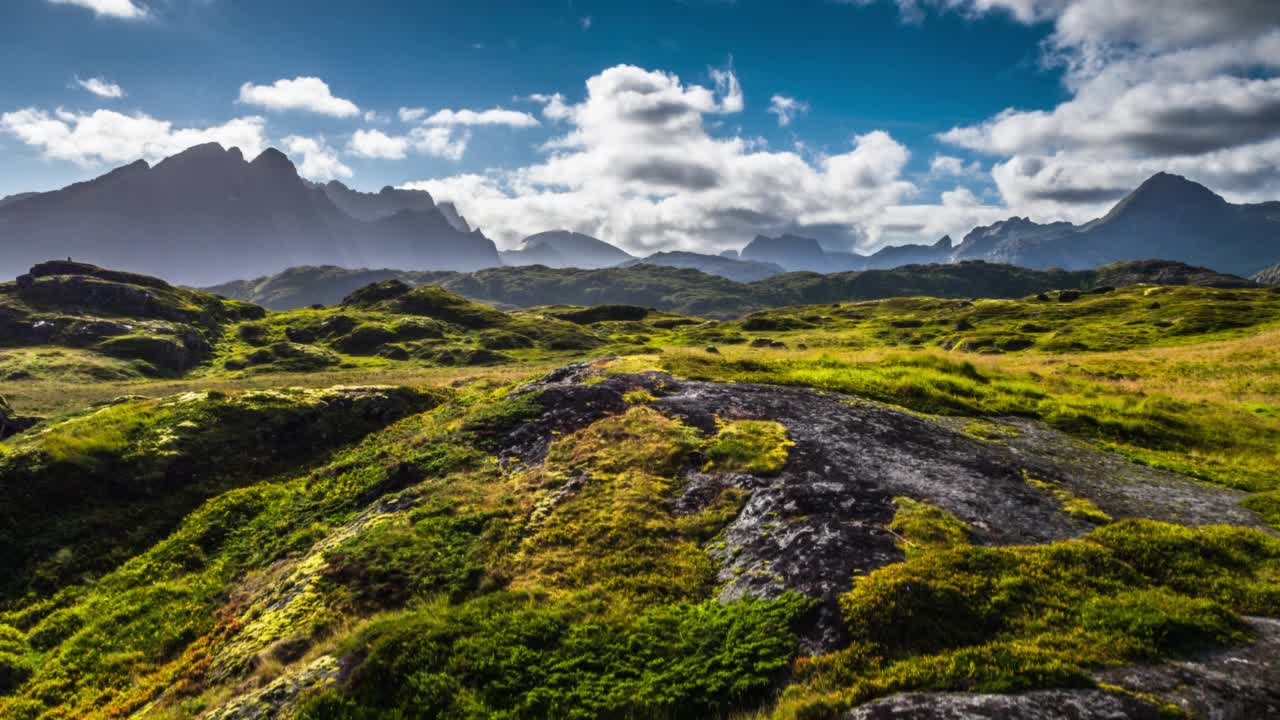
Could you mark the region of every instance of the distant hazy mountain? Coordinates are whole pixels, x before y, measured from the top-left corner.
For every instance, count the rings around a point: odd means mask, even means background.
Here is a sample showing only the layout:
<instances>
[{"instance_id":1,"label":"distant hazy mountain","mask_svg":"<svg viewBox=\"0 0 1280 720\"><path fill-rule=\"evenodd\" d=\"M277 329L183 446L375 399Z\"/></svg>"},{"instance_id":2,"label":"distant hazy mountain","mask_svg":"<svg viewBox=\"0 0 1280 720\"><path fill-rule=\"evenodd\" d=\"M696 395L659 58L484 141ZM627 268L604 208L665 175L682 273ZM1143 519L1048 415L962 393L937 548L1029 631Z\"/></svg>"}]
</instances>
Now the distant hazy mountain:
<instances>
[{"instance_id":1,"label":"distant hazy mountain","mask_svg":"<svg viewBox=\"0 0 1280 720\"><path fill-rule=\"evenodd\" d=\"M785 268L773 263L737 259L719 255L709 255L687 252L660 252L643 258L631 260L621 264L621 267L644 264L699 270L710 275L715 275L739 282L747 283L765 279L786 272Z\"/></svg>"},{"instance_id":2,"label":"distant hazy mountain","mask_svg":"<svg viewBox=\"0 0 1280 720\"><path fill-rule=\"evenodd\" d=\"M189 285L209 284L237 277L253 277L299 265L332 264L353 267L393 267L411 269L472 270L500 264L495 246L481 232L460 233L425 193L389 189L377 194L358 193L341 186L316 187L300 178L294 165L280 151L269 149L249 163L238 149L206 144L189 149L151 166L141 160L86 182L0 205L0 273L12 274L49 257L65 257L164 277Z\"/></svg>"},{"instance_id":3,"label":"distant hazy mountain","mask_svg":"<svg viewBox=\"0 0 1280 720\"><path fill-rule=\"evenodd\" d=\"M1107 263L1156 257L1211 267L1218 271L1249 275L1280 259L1280 202L1251 205L1233 205L1204 186L1176 175L1161 173L1150 178L1116 205L1106 216L1080 226L1063 222L1041 225L1024 218L1015 218L972 230L950 256L952 260L977 259L1036 267L1086 268Z\"/></svg>"},{"instance_id":4,"label":"distant hazy mountain","mask_svg":"<svg viewBox=\"0 0 1280 720\"><path fill-rule=\"evenodd\" d=\"M539 233L525 238L518 250L501 252L503 264L510 266L544 265L555 268L567 268L594 269L610 267L634 259L632 255L609 243L583 234L561 230Z\"/></svg>"},{"instance_id":5,"label":"distant hazy mountain","mask_svg":"<svg viewBox=\"0 0 1280 720\"><path fill-rule=\"evenodd\" d=\"M870 256L824 251L816 240L788 235L777 238L757 237L741 251L744 258L774 262L790 270L837 271L843 269L893 268L908 263L950 263L975 260L1034 268L1084 269L1116 262L1160 258L1210 267L1222 272L1249 275L1280 260L1280 201L1245 206L1232 204L1200 184L1175 175L1160 173L1147 180L1103 217L1080 226L1065 222L1041 224L1020 216L972 229L954 249L948 237L935 244L887 247Z\"/></svg>"},{"instance_id":6,"label":"distant hazy mountain","mask_svg":"<svg viewBox=\"0 0 1280 720\"><path fill-rule=\"evenodd\" d=\"M740 259L777 264L787 270L825 272L843 268L832 268L829 264L829 259L817 240L788 234L777 237L757 235L740 253Z\"/></svg>"},{"instance_id":7,"label":"distant hazy mountain","mask_svg":"<svg viewBox=\"0 0 1280 720\"><path fill-rule=\"evenodd\" d=\"M861 261L865 269L890 269L905 265L938 262L940 257L944 257L952 250L952 240L949 235L942 238L932 245L910 244L884 247Z\"/></svg>"}]
</instances>

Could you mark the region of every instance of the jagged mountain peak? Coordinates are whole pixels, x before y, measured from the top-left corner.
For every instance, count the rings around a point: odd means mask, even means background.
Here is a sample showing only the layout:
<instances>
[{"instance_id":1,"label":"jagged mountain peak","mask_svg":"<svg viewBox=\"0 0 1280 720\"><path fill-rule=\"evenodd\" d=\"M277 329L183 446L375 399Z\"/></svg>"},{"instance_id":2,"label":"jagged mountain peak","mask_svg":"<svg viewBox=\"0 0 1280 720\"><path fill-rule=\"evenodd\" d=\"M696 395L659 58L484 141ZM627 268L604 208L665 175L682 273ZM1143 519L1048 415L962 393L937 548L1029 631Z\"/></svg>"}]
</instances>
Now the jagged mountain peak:
<instances>
[{"instance_id":1,"label":"jagged mountain peak","mask_svg":"<svg viewBox=\"0 0 1280 720\"><path fill-rule=\"evenodd\" d=\"M1150 212L1161 213L1176 209L1183 210L1192 208L1219 209L1229 205L1226 200L1205 186L1179 175L1161 172L1150 177L1116 205L1103 219L1115 218L1130 212Z\"/></svg>"}]
</instances>

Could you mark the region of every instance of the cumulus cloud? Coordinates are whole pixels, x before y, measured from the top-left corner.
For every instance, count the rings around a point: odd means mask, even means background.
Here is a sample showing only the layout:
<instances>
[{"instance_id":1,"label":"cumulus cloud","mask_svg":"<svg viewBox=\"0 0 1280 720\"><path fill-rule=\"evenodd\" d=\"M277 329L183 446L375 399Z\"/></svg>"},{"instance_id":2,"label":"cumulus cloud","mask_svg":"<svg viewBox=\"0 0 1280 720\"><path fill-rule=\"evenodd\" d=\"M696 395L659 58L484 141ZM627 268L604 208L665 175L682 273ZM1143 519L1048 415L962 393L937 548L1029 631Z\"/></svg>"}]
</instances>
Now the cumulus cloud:
<instances>
[{"instance_id":1,"label":"cumulus cloud","mask_svg":"<svg viewBox=\"0 0 1280 720\"><path fill-rule=\"evenodd\" d=\"M264 119L256 116L236 118L220 125L203 128L175 128L172 123L154 118L144 113L127 114L101 109L88 113L79 113L58 109L52 113L34 107L0 114L0 130L37 149L47 158L70 161L85 166L92 166L100 162L117 163L143 158L153 162L200 143L217 142L227 147L239 147L247 157L255 156L267 147Z\"/></svg>"},{"instance_id":2,"label":"cumulus cloud","mask_svg":"<svg viewBox=\"0 0 1280 720\"><path fill-rule=\"evenodd\" d=\"M967 177L976 177L982 173L981 163L973 161L967 163L961 158L937 153L930 161L929 177L933 179Z\"/></svg>"},{"instance_id":3,"label":"cumulus cloud","mask_svg":"<svg viewBox=\"0 0 1280 720\"><path fill-rule=\"evenodd\" d=\"M391 136L378 130L357 130L353 135L348 147L349 152L362 158L398 160L407 157L410 143L407 137Z\"/></svg>"},{"instance_id":4,"label":"cumulus cloud","mask_svg":"<svg viewBox=\"0 0 1280 720\"><path fill-rule=\"evenodd\" d=\"M593 24L592 16L584 16L579 19L579 25L583 31L590 30Z\"/></svg>"},{"instance_id":5,"label":"cumulus cloud","mask_svg":"<svg viewBox=\"0 0 1280 720\"><path fill-rule=\"evenodd\" d=\"M318 77L299 77L292 79L280 79L270 85L243 84L240 89L238 102L264 108L271 111L302 111L344 118L359 114L360 108L350 100L334 96L326 82Z\"/></svg>"},{"instance_id":6,"label":"cumulus cloud","mask_svg":"<svg viewBox=\"0 0 1280 720\"><path fill-rule=\"evenodd\" d=\"M409 136L411 145L416 152L426 155L457 161L463 157L471 137L470 132L464 131L457 133L447 127L419 127L410 131Z\"/></svg>"},{"instance_id":7,"label":"cumulus cloud","mask_svg":"<svg viewBox=\"0 0 1280 720\"><path fill-rule=\"evenodd\" d=\"M776 94L771 97L768 113L776 115L779 127L785 127L791 124L797 115L808 111L809 107L807 103L788 97Z\"/></svg>"},{"instance_id":8,"label":"cumulus cloud","mask_svg":"<svg viewBox=\"0 0 1280 720\"><path fill-rule=\"evenodd\" d=\"M148 18L149 12L145 6L133 0L47 0L52 4L77 6L91 10L96 16L132 20Z\"/></svg>"},{"instance_id":9,"label":"cumulus cloud","mask_svg":"<svg viewBox=\"0 0 1280 720\"><path fill-rule=\"evenodd\" d=\"M408 184L455 202L462 212L509 246L526 234L545 229L564 228L590 233L642 254L660 249L710 250L741 246L759 232L775 233L806 228L827 228L833 243L877 242L879 214L915 193L915 186L901 177L910 153L883 130L851 137L849 146L839 153L807 159L796 153L772 151L759 138L717 137L708 130L707 118L742 112L744 93L732 70L712 70L710 86L686 83L674 74L620 64L587 79L585 99L570 105L563 97L547 95L528 98L544 105L544 117L554 116L566 122L565 133L544 144L545 159L523 168L426 180Z\"/></svg>"},{"instance_id":10,"label":"cumulus cloud","mask_svg":"<svg viewBox=\"0 0 1280 720\"><path fill-rule=\"evenodd\" d=\"M282 143L285 152L294 157L295 163L300 155L302 161L298 166L298 173L309 180L320 182L351 177L353 173L351 169L340 161L335 150L328 145L324 138L292 135L283 138Z\"/></svg>"},{"instance_id":11,"label":"cumulus cloud","mask_svg":"<svg viewBox=\"0 0 1280 720\"><path fill-rule=\"evenodd\" d=\"M424 127L413 128L407 135L390 135L379 130L356 130L347 147L349 154L368 159L401 160L413 153L457 161L463 157L471 136L465 131L459 133L447 127Z\"/></svg>"},{"instance_id":12,"label":"cumulus cloud","mask_svg":"<svg viewBox=\"0 0 1280 720\"><path fill-rule=\"evenodd\" d=\"M77 77L76 82L80 87L93 94L103 98L112 99L116 99L124 97L125 93L123 89L120 85L109 82L101 78L95 78L81 79Z\"/></svg>"}]
</instances>

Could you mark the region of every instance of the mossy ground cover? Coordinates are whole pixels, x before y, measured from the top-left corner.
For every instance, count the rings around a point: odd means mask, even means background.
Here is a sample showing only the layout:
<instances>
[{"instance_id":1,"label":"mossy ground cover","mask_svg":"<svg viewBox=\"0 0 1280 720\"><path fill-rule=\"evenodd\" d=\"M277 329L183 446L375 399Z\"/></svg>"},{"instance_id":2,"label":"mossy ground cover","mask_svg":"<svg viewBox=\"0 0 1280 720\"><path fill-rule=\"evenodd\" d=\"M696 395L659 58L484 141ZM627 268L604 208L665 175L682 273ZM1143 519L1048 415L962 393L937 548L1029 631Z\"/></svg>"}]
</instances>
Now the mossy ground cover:
<instances>
[{"instance_id":1,"label":"mossy ground cover","mask_svg":"<svg viewBox=\"0 0 1280 720\"><path fill-rule=\"evenodd\" d=\"M4 717L115 717L155 706L176 717L194 715L225 695L217 677L249 675L265 681L299 659L286 652L291 643L329 647L358 663L350 681L307 702L306 717L391 716L428 706L454 717L715 717L765 699L796 653L796 631L809 602L796 596L723 605L711 599L713 566L702 546L735 514L741 496L729 489L697 514L676 516L668 507L680 468L699 464L720 433L706 437L641 403L553 442L544 468L501 468L488 453L495 440L540 411L536 394L509 395L509 386L480 382L459 391L447 402L385 429L305 476L269 480L218 495L190 514L173 533L96 581L12 604L0 621L14 628L15 650L3 657L12 669L14 694L0 702ZM95 422L95 444L70 448L76 458L137 446L121 439L161 423L162 402L109 407L121 417ZM370 509L390 496L400 498L383 511Z\"/></svg>"},{"instance_id":2,"label":"mossy ground cover","mask_svg":"<svg viewBox=\"0 0 1280 720\"><path fill-rule=\"evenodd\" d=\"M1243 503L1280 528L1280 330L1275 328L1277 296L1251 290L1137 288L1077 297L991 301L907 299L778 310L734 322L710 322L652 312L549 307L504 314L439 293L374 292L340 307L291 311L224 322L209 361L183 378L139 379L126 361L79 348L22 348L0 367L39 365L37 376L4 385L11 403L54 413L47 432L0 442L0 484L39 474L49 492L88 479L117 502L18 533L39 563L21 573L0 614L0 718L192 717L331 654L342 677L305 695L302 717L832 717L856 703L900 690L945 688L994 691L1089 684L1097 667L1159 659L1249 640L1241 614L1280 614L1280 551L1273 536L1235 527L1188 528L1141 521L1113 522L1055 484L1036 485L1062 507L1100 526L1083 538L1040 547L974 547L968 526L937 508L900 497L892 526L906 559L858 579L841 602L852 644L831 655L798 659L798 636L811 603L796 596L724 603L716 601L716 566L705 550L741 509L746 493L726 485L694 512L673 512L686 473L771 475L783 467L792 446L785 427L766 419L727 419L705 434L655 409L655 389L626 392L624 410L552 439L545 461L530 465L494 457L510 432L543 412L538 394L513 392L518 383L572 360L623 354L615 370L661 367L686 377L808 386L974 420L972 435L991 434L982 417L1029 416L1147 463L1253 492ZM246 390L343 384L431 385L430 400L401 420L331 425L309 414L301 389L245 402ZM156 397L83 413L89 401L136 393ZM501 365L446 366L442 351L466 361L498 353ZM195 493L173 494L175 477ZM274 427L279 443L254 433Z\"/></svg>"},{"instance_id":3,"label":"mossy ground cover","mask_svg":"<svg viewBox=\"0 0 1280 720\"><path fill-rule=\"evenodd\" d=\"M778 718L834 718L855 704L890 693L917 690L966 690L978 692L1009 692L1044 687L1092 687L1091 668L1168 658L1249 637L1239 615L1280 613L1280 540L1255 530L1219 526L1193 529L1148 521L1120 521L1079 539L1039 546L986 548L965 543L963 523L937 509L900 501L896 526L912 549L907 560L860 577L840 602L852 642L846 650L799 662L797 683L787 690L773 713Z\"/></svg>"},{"instance_id":4,"label":"mossy ground cover","mask_svg":"<svg viewBox=\"0 0 1280 720\"><path fill-rule=\"evenodd\" d=\"M1280 481L1274 469L1280 465L1280 417L1266 409L1280 405L1280 350L1273 345L1280 334L1270 329L1259 335L1201 345L1154 348L1084 356L1030 353L1007 356L968 356L936 350L882 350L858 351L721 348L720 353L670 351L652 362L675 374L699 379L799 385L848 393L924 412L975 417L1011 415L1036 418L1077 437L1100 442L1139 461L1231 487L1254 491L1274 489ZM1214 378L1200 384L1193 378L1213 367Z\"/></svg>"}]
</instances>

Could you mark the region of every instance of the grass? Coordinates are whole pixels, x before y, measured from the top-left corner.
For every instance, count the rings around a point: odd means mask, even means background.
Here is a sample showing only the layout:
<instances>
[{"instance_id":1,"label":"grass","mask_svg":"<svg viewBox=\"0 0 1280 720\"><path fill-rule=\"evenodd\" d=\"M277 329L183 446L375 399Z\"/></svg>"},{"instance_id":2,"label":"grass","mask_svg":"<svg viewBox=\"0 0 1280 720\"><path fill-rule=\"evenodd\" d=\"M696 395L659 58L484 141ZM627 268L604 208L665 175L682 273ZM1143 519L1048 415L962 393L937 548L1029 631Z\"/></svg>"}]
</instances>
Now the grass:
<instances>
[{"instance_id":1,"label":"grass","mask_svg":"<svg viewBox=\"0 0 1280 720\"><path fill-rule=\"evenodd\" d=\"M739 420L731 422L720 422L717 434L707 442L702 451L707 459L704 471L736 472L760 475L772 475L780 471L786 463L789 448L795 445L787 436L786 429L778 422L766 420Z\"/></svg>"},{"instance_id":2,"label":"grass","mask_svg":"<svg viewBox=\"0 0 1280 720\"><path fill-rule=\"evenodd\" d=\"M1215 347L1193 346L1071 357L1043 354L1008 356L956 357L952 352L875 350L844 353L827 350L743 350L737 346L723 348L720 354L684 351L665 353L655 362L675 374L698 379L801 385L866 397L923 412L974 417L1012 415L1036 418L1073 435L1101 442L1139 461L1231 487L1254 491L1269 490L1280 482L1274 469L1280 462L1280 416L1257 409L1280 405L1280 350L1266 342L1280 339L1280 331L1270 330L1260 336L1215 343ZM1188 390L1187 366L1215 362L1220 380ZM1092 371L1098 367L1111 368L1107 374Z\"/></svg>"},{"instance_id":3,"label":"grass","mask_svg":"<svg viewBox=\"0 0 1280 720\"><path fill-rule=\"evenodd\" d=\"M222 318L206 364L181 378L145 377L141 363L70 346L2 350L0 373L30 372L4 386L18 410L52 415L40 431L0 443L0 483L7 498L4 546L13 547L0 619L0 716L28 718L192 717L268 685L289 688L312 661L344 668L337 682L304 690L300 717L823 718L889 692L936 689L1006 692L1039 687L1086 687L1097 667L1164 659L1249 640L1242 614L1280 615L1280 540L1255 530L1112 519L1061 486L1027 477L1069 513L1099 526L1081 539L1028 547L975 547L968 526L935 506L897 497L891 525L906 559L859 577L839 601L850 644L835 653L800 659L798 635L813 604L796 596L722 603L716 599L717 563L707 553L747 500L743 490L713 486L692 511L678 502L696 471L769 475L784 469L793 445L785 427L766 418L727 418L706 435L659 411L654 392L626 391L623 411L551 439L544 464L494 457L515 429L544 415L549 395L514 391L517 385L572 360L626 353L608 372L666 369L684 377L802 385L967 419L965 432L998 443L1010 432L983 418L1028 416L1146 463L1255 493L1242 501L1280 529L1280 295L1248 290L1138 288L1060 298L986 301L909 298L780 309L721 324L620 307L593 312L558 305L505 314L444 293L387 287L370 291L343 307ZM324 405L322 386L403 384L423 402L362 420L349 404ZM134 393L156 398L87 409L91 403Z\"/></svg>"},{"instance_id":4,"label":"grass","mask_svg":"<svg viewBox=\"0 0 1280 720\"><path fill-rule=\"evenodd\" d=\"M978 692L1011 692L1042 687L1090 687L1092 668L1172 657L1204 647L1244 641L1248 636L1239 614L1274 614L1280 611L1280 540L1257 531L1227 527L1188 528L1149 521L1122 521L1093 532L1081 539L1027 547L984 548L960 542L954 520L916 506L900 505L910 519L899 527L918 530L921 513L928 514L926 535L945 541L917 543L906 561L880 569L856 580L852 590L841 598L841 606L852 641L848 649L799 662L797 684L788 689L774 711L777 718L835 718L852 706L885 694L915 690L964 690Z\"/></svg>"}]
</instances>

